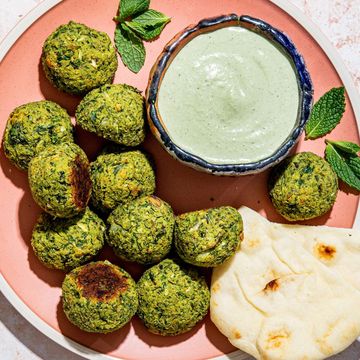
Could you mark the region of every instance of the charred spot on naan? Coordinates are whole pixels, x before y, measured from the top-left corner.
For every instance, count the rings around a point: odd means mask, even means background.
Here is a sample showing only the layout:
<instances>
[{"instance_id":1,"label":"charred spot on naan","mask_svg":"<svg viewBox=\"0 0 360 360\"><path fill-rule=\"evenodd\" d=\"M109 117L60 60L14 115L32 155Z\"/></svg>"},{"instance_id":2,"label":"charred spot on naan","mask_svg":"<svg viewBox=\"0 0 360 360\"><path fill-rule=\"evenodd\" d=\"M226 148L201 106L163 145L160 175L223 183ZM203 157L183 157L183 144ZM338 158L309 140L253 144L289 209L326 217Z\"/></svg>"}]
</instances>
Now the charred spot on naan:
<instances>
[{"instance_id":1,"label":"charred spot on naan","mask_svg":"<svg viewBox=\"0 0 360 360\"><path fill-rule=\"evenodd\" d=\"M266 344L266 349L275 349L279 348L284 347L286 343L289 339L291 335L289 331L285 329L280 329L269 333L267 337Z\"/></svg>"},{"instance_id":2,"label":"charred spot on naan","mask_svg":"<svg viewBox=\"0 0 360 360\"><path fill-rule=\"evenodd\" d=\"M274 279L267 283L263 291L265 292L265 293L270 291L273 292L277 291L280 286L278 279Z\"/></svg>"},{"instance_id":3,"label":"charred spot on naan","mask_svg":"<svg viewBox=\"0 0 360 360\"><path fill-rule=\"evenodd\" d=\"M337 251L335 247L331 245L321 244L323 243L318 243L315 247L314 252L316 257L320 259L321 260L330 261L334 259L336 255Z\"/></svg>"},{"instance_id":4,"label":"charred spot on naan","mask_svg":"<svg viewBox=\"0 0 360 360\"><path fill-rule=\"evenodd\" d=\"M251 239L247 240L245 244L242 245L246 246L246 248L250 249L254 249L259 247L261 243L257 238L253 238L255 239Z\"/></svg>"},{"instance_id":5,"label":"charred spot on naan","mask_svg":"<svg viewBox=\"0 0 360 360\"><path fill-rule=\"evenodd\" d=\"M232 333L233 337L233 338L238 340L242 338L241 333L238 331L240 330L234 329Z\"/></svg>"}]
</instances>

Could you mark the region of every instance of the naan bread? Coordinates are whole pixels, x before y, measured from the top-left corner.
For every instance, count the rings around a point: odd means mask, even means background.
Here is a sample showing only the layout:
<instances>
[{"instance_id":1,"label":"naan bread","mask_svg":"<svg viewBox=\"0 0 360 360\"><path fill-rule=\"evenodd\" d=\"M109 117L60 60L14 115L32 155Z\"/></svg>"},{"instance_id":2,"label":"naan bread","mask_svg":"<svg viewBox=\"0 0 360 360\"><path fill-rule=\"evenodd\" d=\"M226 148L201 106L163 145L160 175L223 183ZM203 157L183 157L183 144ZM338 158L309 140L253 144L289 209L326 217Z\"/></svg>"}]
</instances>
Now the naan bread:
<instances>
[{"instance_id":1,"label":"naan bread","mask_svg":"<svg viewBox=\"0 0 360 360\"><path fill-rule=\"evenodd\" d=\"M243 207L239 210L244 220L244 238L240 250L226 263L214 269L212 278L210 311L212 321L234 346L261 360L311 360L324 359L345 349L360 335L360 232L353 229L342 229L323 226L305 226L276 224L270 222L251 209Z\"/></svg>"}]
</instances>

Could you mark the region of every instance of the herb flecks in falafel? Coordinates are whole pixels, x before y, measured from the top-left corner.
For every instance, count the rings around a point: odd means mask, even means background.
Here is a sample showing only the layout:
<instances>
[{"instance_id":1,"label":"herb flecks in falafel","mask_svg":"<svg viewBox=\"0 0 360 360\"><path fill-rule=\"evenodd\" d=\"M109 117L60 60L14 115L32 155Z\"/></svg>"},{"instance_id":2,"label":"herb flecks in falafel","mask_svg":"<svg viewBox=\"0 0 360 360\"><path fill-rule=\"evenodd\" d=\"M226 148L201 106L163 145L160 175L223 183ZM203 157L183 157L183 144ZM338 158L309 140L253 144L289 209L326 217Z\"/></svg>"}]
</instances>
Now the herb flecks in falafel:
<instances>
[{"instance_id":1,"label":"herb flecks in falafel","mask_svg":"<svg viewBox=\"0 0 360 360\"><path fill-rule=\"evenodd\" d=\"M36 255L42 263L48 267L64 270L68 270L81 265L92 259L100 250L104 244L106 236L106 227L104 222L93 212L88 208L82 213L75 217L68 219L55 218L45 212L41 214L33 230L31 243Z\"/></svg>"},{"instance_id":2,"label":"herb flecks in falafel","mask_svg":"<svg viewBox=\"0 0 360 360\"><path fill-rule=\"evenodd\" d=\"M144 272L137 284L137 289L139 296L139 302L138 315L148 330L156 334L167 336L173 336L189 331L200 321L205 317L208 311L210 300L210 293L204 277L201 276L196 269L178 265L177 263L170 259L166 259Z\"/></svg>"},{"instance_id":3,"label":"herb flecks in falafel","mask_svg":"<svg viewBox=\"0 0 360 360\"><path fill-rule=\"evenodd\" d=\"M100 155L91 165L90 171L93 187L91 201L94 207L105 213L109 212L119 205L133 200L139 197L153 194L155 190L155 175L150 163L144 154L139 151L130 151L116 154L113 153Z\"/></svg>"},{"instance_id":4,"label":"herb flecks in falafel","mask_svg":"<svg viewBox=\"0 0 360 360\"><path fill-rule=\"evenodd\" d=\"M243 225L241 216L237 210L229 206L218 207L186 213L176 217L175 230L175 245L178 255L186 262L197 266L208 267L212 267L217 266L223 263L236 252L240 245L243 234Z\"/></svg>"},{"instance_id":5,"label":"herb flecks in falafel","mask_svg":"<svg viewBox=\"0 0 360 360\"><path fill-rule=\"evenodd\" d=\"M338 181L337 176L328 163L322 158L317 155L310 152L302 152L285 159L271 171L268 184L270 198L277 212L289 221L308 220L325 214L331 209L335 202L338 189Z\"/></svg>"},{"instance_id":6,"label":"herb flecks in falafel","mask_svg":"<svg viewBox=\"0 0 360 360\"><path fill-rule=\"evenodd\" d=\"M128 203L119 206L112 212L107 221L109 225L108 235L108 241L118 256L127 261L134 261L143 264L151 264L161 261L169 253L171 249L174 225L174 214L169 204L162 200L154 196L145 196Z\"/></svg>"},{"instance_id":7,"label":"herb flecks in falafel","mask_svg":"<svg viewBox=\"0 0 360 360\"><path fill-rule=\"evenodd\" d=\"M143 142L145 137L145 122L144 103L143 98L139 91L133 87L125 84L116 84L112 85L105 85L88 93L80 103L76 110L76 120L79 125L86 130L95 133L104 138L125 146L136 146Z\"/></svg>"},{"instance_id":8,"label":"herb flecks in falafel","mask_svg":"<svg viewBox=\"0 0 360 360\"><path fill-rule=\"evenodd\" d=\"M8 119L3 137L3 146L4 152L8 159L15 165L22 170L27 170L30 160L38 153L48 146L73 141L73 127L71 123L71 119L66 110L57 104L51 101L44 100L21 105L13 110Z\"/></svg>"},{"instance_id":9,"label":"herb flecks in falafel","mask_svg":"<svg viewBox=\"0 0 360 360\"><path fill-rule=\"evenodd\" d=\"M116 52L107 34L88 27L82 24L71 21L69 23L59 26L46 40L43 46L43 50L41 59L44 71L49 81L60 90L73 94L82 95L102 85L112 82L118 65Z\"/></svg>"}]
</instances>

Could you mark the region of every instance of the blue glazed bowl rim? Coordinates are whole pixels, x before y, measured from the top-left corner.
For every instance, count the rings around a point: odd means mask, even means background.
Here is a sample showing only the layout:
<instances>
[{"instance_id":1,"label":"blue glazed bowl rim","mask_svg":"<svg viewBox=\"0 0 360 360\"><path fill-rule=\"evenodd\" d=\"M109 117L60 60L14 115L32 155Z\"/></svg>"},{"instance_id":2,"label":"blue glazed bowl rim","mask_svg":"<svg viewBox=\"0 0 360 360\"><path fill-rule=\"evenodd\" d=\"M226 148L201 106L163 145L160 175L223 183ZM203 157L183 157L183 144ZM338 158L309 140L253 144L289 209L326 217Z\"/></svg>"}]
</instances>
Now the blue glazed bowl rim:
<instances>
[{"instance_id":1,"label":"blue glazed bowl rim","mask_svg":"<svg viewBox=\"0 0 360 360\"><path fill-rule=\"evenodd\" d=\"M147 90L146 103L147 112L151 127L154 133L153 127L157 130L158 134L156 134L165 149L173 156L177 159L193 168L218 175L245 175L260 172L276 164L286 157L299 139L303 131L310 114L313 102L313 86L311 78L302 55L298 51L293 42L285 33L279 30L262 20L246 15L239 16L235 14L230 14L201 20L198 24L190 26L185 29L175 36L174 39L167 44L154 65L151 73ZM212 28L218 28L223 25L226 26L227 23L231 23L228 26L236 24L243 26L264 36L282 48L292 61L298 80L300 103L298 116L295 127L281 146L270 156L255 162L235 164L217 164L211 163L194 154L187 152L173 142L163 126L157 107L157 100L159 88L161 84L162 77L171 63L175 50L187 40L191 41L194 36L200 30L212 31Z\"/></svg>"}]
</instances>

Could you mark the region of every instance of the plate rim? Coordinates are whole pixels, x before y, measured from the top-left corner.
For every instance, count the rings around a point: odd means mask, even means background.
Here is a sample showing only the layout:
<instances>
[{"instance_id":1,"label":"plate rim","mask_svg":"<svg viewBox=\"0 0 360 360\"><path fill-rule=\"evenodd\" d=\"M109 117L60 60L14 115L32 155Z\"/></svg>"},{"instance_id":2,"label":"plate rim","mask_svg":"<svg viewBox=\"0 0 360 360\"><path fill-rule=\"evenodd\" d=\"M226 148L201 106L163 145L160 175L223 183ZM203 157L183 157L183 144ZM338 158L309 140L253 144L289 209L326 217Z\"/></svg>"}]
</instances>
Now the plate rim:
<instances>
[{"instance_id":1,"label":"plate rim","mask_svg":"<svg viewBox=\"0 0 360 360\"><path fill-rule=\"evenodd\" d=\"M337 50L319 28L297 7L286 0L269 0L283 10L302 26L315 40L325 53L332 63L345 87L353 109L358 128L360 128L360 96L351 77L349 71ZM20 314L32 325L50 339L70 351L91 360L122 360L120 358L98 352L80 344L69 338L53 328L32 311L20 298L5 279L0 273L0 290L5 297ZM14 26L0 43L0 64L11 48L20 37L30 26L51 9L65 0L43 0L14 25ZM232 353L213 358L215 360L238 360L245 359L243 351L236 351ZM353 226L353 228L360 229L360 203L359 203Z\"/></svg>"}]
</instances>

